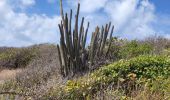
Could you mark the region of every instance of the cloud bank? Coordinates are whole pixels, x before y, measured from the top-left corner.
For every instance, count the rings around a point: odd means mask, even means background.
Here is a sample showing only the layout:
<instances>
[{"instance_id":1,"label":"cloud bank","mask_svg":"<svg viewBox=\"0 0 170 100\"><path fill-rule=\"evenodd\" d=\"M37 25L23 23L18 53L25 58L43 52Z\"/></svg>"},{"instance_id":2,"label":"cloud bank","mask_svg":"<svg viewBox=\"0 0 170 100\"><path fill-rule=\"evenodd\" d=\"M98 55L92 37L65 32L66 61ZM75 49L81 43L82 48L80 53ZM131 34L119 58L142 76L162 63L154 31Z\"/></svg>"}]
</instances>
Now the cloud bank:
<instances>
[{"instance_id":1,"label":"cloud bank","mask_svg":"<svg viewBox=\"0 0 170 100\"><path fill-rule=\"evenodd\" d=\"M92 32L97 25L101 26L110 21L115 25L115 30L114 35L124 38L133 39L142 39L146 37L154 34L158 32L162 35L166 37L170 37L170 35L166 32L170 32L167 29L170 25L166 20L169 20L169 17L165 16L161 16L156 14L155 7L152 3L147 0L80 0L72 1L74 0L69 0L64 2L66 9L72 8L76 10L78 1L81 3L81 15L84 16L86 21L90 21L90 33ZM28 9L36 4L36 2L41 2L37 0L0 0L0 36L0 46L26 46L39 43L44 43L48 42L53 43L57 43L59 40L59 31L57 26L60 21L60 16L55 14L51 17L45 14L30 14L26 13L23 9ZM165 24L167 28L162 31L160 26L164 25ZM46 0L50 3L55 3L55 0ZM16 8L21 10L17 11L16 12ZM160 19L162 19L161 21L160 23Z\"/></svg>"},{"instance_id":2,"label":"cloud bank","mask_svg":"<svg viewBox=\"0 0 170 100\"><path fill-rule=\"evenodd\" d=\"M58 16L49 17L46 15L39 15L37 14L29 15L25 13L21 12L15 12L11 5L10 6L10 2L6 0L1 0L0 3L0 37L0 46L25 46L34 44L39 43L51 42L54 43L58 41L59 40L58 31L58 27L57 27L59 20L60 22L60 17ZM32 0L21 0L20 5L23 6L30 6L36 2Z\"/></svg>"},{"instance_id":3,"label":"cloud bank","mask_svg":"<svg viewBox=\"0 0 170 100\"><path fill-rule=\"evenodd\" d=\"M153 24L156 20L155 9L154 5L147 0L93 0L88 6L88 2L92 1L90 0L82 0L81 2L80 0L81 6L81 11L87 18L88 21L89 19L92 23L93 21L92 25L98 25L105 24L105 22L111 21L115 26L115 35L125 38L133 39L138 38L136 39L141 39L150 35L154 34L155 32L154 28L152 26L152 22Z\"/></svg>"}]
</instances>

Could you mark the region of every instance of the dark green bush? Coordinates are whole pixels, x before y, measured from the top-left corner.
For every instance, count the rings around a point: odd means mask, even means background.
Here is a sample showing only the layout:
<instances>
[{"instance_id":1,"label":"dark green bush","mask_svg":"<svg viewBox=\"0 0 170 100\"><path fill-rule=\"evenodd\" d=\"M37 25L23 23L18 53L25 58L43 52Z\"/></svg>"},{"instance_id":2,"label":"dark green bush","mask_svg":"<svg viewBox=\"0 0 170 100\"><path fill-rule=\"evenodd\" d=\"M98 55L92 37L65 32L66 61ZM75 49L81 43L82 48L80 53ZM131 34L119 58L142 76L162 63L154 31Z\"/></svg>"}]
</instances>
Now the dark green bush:
<instances>
[{"instance_id":1,"label":"dark green bush","mask_svg":"<svg viewBox=\"0 0 170 100\"><path fill-rule=\"evenodd\" d=\"M0 67L3 68L18 68L25 67L28 63L29 65L29 63L33 58L37 56L37 49L33 47L29 47L31 48L7 48L5 51L1 51L0 54Z\"/></svg>"},{"instance_id":2,"label":"dark green bush","mask_svg":"<svg viewBox=\"0 0 170 100\"><path fill-rule=\"evenodd\" d=\"M30 61L35 57L36 57L37 54L35 49L33 48L29 48L31 49L24 49L20 51L20 52L16 54L15 58L15 62L14 65L15 63L15 68L24 67L28 64L29 64Z\"/></svg>"}]
</instances>

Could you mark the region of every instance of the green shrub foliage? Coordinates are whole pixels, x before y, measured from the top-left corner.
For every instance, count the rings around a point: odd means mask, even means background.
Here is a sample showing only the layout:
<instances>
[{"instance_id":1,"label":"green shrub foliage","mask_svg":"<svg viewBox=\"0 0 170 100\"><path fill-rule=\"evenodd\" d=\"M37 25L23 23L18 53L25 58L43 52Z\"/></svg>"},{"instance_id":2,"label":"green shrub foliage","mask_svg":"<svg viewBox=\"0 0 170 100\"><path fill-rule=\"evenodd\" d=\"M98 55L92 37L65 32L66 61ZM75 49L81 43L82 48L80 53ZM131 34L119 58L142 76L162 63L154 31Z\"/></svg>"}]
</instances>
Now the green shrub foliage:
<instances>
[{"instance_id":1,"label":"green shrub foliage","mask_svg":"<svg viewBox=\"0 0 170 100\"><path fill-rule=\"evenodd\" d=\"M104 88L111 84L116 84L119 82L123 84L126 84L126 82L133 81L137 83L141 83L144 81L151 81L156 80L161 77L161 78L166 79L170 76L170 59L169 57L161 56L141 56L128 60L121 60L117 62L106 66L101 68L98 70L92 73L88 76L83 77L75 81L68 81L67 85L65 88L64 93L68 95L64 97L67 98L71 99L80 98L78 99L86 98L93 95L95 92L100 91L101 88Z\"/></svg>"},{"instance_id":2,"label":"green shrub foliage","mask_svg":"<svg viewBox=\"0 0 170 100\"><path fill-rule=\"evenodd\" d=\"M123 58L130 58L145 54L150 54L153 49L152 46L147 43L140 43L136 40L131 40L133 41L128 42L124 45L120 51L120 56Z\"/></svg>"}]
</instances>

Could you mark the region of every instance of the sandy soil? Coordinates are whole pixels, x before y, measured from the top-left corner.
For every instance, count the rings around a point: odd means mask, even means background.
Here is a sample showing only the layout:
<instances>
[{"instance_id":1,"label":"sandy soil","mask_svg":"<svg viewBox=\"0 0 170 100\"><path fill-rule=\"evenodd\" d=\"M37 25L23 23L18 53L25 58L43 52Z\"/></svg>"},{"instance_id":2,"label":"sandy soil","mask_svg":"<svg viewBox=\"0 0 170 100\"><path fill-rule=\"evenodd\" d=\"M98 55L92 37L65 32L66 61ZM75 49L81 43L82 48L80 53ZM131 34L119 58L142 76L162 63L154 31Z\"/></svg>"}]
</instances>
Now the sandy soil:
<instances>
[{"instance_id":1,"label":"sandy soil","mask_svg":"<svg viewBox=\"0 0 170 100\"><path fill-rule=\"evenodd\" d=\"M21 69L14 69L16 70L12 69L14 70L5 69L1 71L0 72L0 83L1 83L7 80L15 78L16 74L21 72L23 70Z\"/></svg>"}]
</instances>

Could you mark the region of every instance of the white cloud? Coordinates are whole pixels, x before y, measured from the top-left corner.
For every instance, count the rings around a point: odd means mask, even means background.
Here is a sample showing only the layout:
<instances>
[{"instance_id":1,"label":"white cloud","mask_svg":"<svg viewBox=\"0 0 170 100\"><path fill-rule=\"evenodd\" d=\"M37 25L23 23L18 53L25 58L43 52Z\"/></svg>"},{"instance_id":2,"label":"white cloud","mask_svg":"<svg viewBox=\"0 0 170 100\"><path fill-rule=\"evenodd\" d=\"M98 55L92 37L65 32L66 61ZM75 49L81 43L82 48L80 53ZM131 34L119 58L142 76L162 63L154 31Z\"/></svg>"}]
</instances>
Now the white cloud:
<instances>
[{"instance_id":1,"label":"white cloud","mask_svg":"<svg viewBox=\"0 0 170 100\"><path fill-rule=\"evenodd\" d=\"M156 18L154 5L147 0L80 0L81 6L81 13L86 17L90 17L91 26L96 26L97 24L100 26L105 23L111 21L115 26L115 33L117 33L116 35L127 38L132 39L136 38L141 39L152 34L155 34L155 30L152 26L151 24L155 22L153 21L156 21ZM77 8L74 6L78 3L74 1L68 1L68 4L72 4L73 6L71 7Z\"/></svg>"},{"instance_id":2,"label":"white cloud","mask_svg":"<svg viewBox=\"0 0 170 100\"><path fill-rule=\"evenodd\" d=\"M160 26L167 24L166 27L169 27L170 25L167 19L169 20L169 17L161 16L155 14L155 8L153 4L147 0L77 0L75 1L71 0L63 1L63 3L66 11L71 8L75 9L74 10L74 14L75 14L78 2L82 3L81 4L81 16L85 16L85 22L90 21L90 33L92 32L97 25L101 26L110 21L115 25L115 30L114 35L117 35L121 37L132 39L136 38L141 39L150 35L160 32L166 37L170 37L169 33L161 30ZM47 42L56 43L59 39L59 35L58 24L60 20L60 16L54 15L53 17L49 17L46 15L38 14L34 14L28 15L25 11L19 12L15 12L17 8L24 9L34 5L38 2L42 2L39 0L0 0L0 36L0 46L25 46L37 43L42 43ZM54 0L46 0L50 3L56 2ZM88 35L90 38L91 34ZM158 28L154 26L159 26Z\"/></svg>"},{"instance_id":3,"label":"white cloud","mask_svg":"<svg viewBox=\"0 0 170 100\"><path fill-rule=\"evenodd\" d=\"M105 8L105 10L107 13L107 14L111 16L112 20L113 21L115 25L117 30L121 29L127 22L129 22L128 18L129 19L131 19L134 15L138 2L137 0L121 0L117 1L119 0L115 0L110 2L109 2Z\"/></svg>"},{"instance_id":4,"label":"white cloud","mask_svg":"<svg viewBox=\"0 0 170 100\"><path fill-rule=\"evenodd\" d=\"M30 6L35 4L35 0L21 0L21 3L25 6Z\"/></svg>"},{"instance_id":5,"label":"white cloud","mask_svg":"<svg viewBox=\"0 0 170 100\"><path fill-rule=\"evenodd\" d=\"M92 13L98 10L99 10L104 7L106 3L108 0L80 0L81 8L82 8L81 11L85 13Z\"/></svg>"},{"instance_id":6,"label":"white cloud","mask_svg":"<svg viewBox=\"0 0 170 100\"><path fill-rule=\"evenodd\" d=\"M123 24L125 25L123 27L119 27L118 31L123 32L123 34L127 39L127 37L131 39L132 39L136 38L141 39L150 35L156 34L155 33L155 31L151 24L155 21L156 21L156 19L154 11L154 6L151 4L146 0L144 1L138 2L137 6L136 6L134 11L130 15L132 16L126 19L127 22ZM131 4L130 6L132 6Z\"/></svg>"},{"instance_id":7,"label":"white cloud","mask_svg":"<svg viewBox=\"0 0 170 100\"><path fill-rule=\"evenodd\" d=\"M58 41L59 37L58 28L57 26L59 21L60 21L60 17L58 16L48 17L45 15L36 15L38 14L30 15L29 16L25 13L20 13L14 12L6 0L2 0L1 2L0 0L0 15L3 15L1 16L0 17L0 39L0 46L24 46L38 43L42 43L49 42L54 43Z\"/></svg>"}]
</instances>

